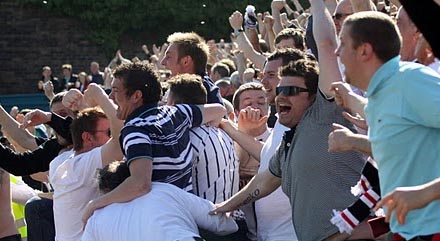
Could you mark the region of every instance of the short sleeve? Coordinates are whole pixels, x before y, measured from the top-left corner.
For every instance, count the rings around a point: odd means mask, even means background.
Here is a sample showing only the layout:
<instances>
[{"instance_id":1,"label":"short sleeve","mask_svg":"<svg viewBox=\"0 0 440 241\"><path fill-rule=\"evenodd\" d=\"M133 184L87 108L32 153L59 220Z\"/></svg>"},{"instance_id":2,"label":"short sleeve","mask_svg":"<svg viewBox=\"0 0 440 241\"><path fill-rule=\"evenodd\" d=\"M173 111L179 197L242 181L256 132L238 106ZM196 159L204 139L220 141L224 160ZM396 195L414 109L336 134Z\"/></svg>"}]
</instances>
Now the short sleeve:
<instances>
[{"instance_id":1,"label":"short sleeve","mask_svg":"<svg viewBox=\"0 0 440 241\"><path fill-rule=\"evenodd\" d=\"M140 158L144 158L153 159L153 152L150 138L148 134L148 130L145 126L144 128L133 126L125 126L121 131L121 146L123 150L124 155L127 161L128 166L132 160Z\"/></svg>"},{"instance_id":2,"label":"short sleeve","mask_svg":"<svg viewBox=\"0 0 440 241\"><path fill-rule=\"evenodd\" d=\"M283 141L280 146L275 153L271 158L269 162L269 171L275 176L280 178L282 177L281 166L281 162L282 156L284 152L284 141Z\"/></svg>"}]
</instances>

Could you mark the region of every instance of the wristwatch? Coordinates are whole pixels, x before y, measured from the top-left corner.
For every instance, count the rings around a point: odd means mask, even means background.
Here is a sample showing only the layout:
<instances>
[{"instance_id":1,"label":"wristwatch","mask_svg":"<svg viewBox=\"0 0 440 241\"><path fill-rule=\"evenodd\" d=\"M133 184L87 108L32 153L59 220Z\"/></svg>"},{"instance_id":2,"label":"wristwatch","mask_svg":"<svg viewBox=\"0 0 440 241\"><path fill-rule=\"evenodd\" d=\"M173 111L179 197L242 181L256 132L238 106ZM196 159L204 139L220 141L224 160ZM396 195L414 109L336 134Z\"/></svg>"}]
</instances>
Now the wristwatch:
<instances>
[{"instance_id":1,"label":"wristwatch","mask_svg":"<svg viewBox=\"0 0 440 241\"><path fill-rule=\"evenodd\" d=\"M234 33L233 31L234 36L238 37L237 36L241 33L245 31L242 29L234 29Z\"/></svg>"}]
</instances>

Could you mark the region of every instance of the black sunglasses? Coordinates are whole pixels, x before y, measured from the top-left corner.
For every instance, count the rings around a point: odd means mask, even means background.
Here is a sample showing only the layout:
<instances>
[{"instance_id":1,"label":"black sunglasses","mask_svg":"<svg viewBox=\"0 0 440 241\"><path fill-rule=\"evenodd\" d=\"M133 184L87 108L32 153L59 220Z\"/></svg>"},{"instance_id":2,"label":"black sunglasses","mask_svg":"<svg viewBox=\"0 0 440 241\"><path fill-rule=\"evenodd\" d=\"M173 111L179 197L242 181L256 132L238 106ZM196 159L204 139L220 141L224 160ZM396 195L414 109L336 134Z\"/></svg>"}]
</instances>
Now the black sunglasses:
<instances>
[{"instance_id":1,"label":"black sunglasses","mask_svg":"<svg viewBox=\"0 0 440 241\"><path fill-rule=\"evenodd\" d=\"M293 96L297 95L301 92L309 92L309 90L301 87L293 86L279 86L277 87L276 88L276 94L277 96L281 93L286 96Z\"/></svg>"},{"instance_id":2,"label":"black sunglasses","mask_svg":"<svg viewBox=\"0 0 440 241\"><path fill-rule=\"evenodd\" d=\"M354 14L352 13L337 13L332 16L334 20L340 20L341 18Z\"/></svg>"},{"instance_id":3,"label":"black sunglasses","mask_svg":"<svg viewBox=\"0 0 440 241\"><path fill-rule=\"evenodd\" d=\"M96 133L97 132L102 132L106 133L108 137L111 137L111 129L110 128L106 130L97 130L93 131Z\"/></svg>"}]
</instances>

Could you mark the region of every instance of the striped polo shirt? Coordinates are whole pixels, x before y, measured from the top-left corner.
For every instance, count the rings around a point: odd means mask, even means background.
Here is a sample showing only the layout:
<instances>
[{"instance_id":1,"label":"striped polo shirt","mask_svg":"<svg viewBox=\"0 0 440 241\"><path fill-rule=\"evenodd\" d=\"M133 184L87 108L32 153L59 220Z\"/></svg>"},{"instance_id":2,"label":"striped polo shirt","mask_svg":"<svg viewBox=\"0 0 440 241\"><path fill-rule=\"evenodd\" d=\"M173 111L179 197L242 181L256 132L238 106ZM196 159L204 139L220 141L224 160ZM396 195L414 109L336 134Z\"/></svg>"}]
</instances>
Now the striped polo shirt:
<instances>
[{"instance_id":1,"label":"striped polo shirt","mask_svg":"<svg viewBox=\"0 0 440 241\"><path fill-rule=\"evenodd\" d=\"M155 104L150 104L141 106L129 115L121 132L120 139L120 144L128 165L133 160L140 158L147 158L153 161L152 181L168 183L172 184L187 191L192 191L191 174L193 155L193 151L190 144L189 129L195 126L200 126L202 122L202 111L195 105L158 106Z\"/></svg>"},{"instance_id":2,"label":"striped polo shirt","mask_svg":"<svg viewBox=\"0 0 440 241\"><path fill-rule=\"evenodd\" d=\"M192 178L194 194L204 199L210 200L214 203L222 202L228 199L238 191L238 187L239 177L238 173L239 167L238 159L235 153L234 145L232 139L222 130L218 128L205 126L190 129L190 135L191 145L194 150L194 158Z\"/></svg>"}]
</instances>

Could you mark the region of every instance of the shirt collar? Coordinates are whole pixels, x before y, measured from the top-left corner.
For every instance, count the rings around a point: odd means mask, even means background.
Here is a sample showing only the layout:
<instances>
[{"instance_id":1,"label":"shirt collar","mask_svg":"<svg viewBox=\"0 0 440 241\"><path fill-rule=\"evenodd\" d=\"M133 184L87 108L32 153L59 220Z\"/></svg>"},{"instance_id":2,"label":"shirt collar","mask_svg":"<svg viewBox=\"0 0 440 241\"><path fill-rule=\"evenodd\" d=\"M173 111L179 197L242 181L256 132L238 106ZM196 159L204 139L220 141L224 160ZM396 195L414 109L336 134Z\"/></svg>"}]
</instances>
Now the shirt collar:
<instances>
[{"instance_id":1,"label":"shirt collar","mask_svg":"<svg viewBox=\"0 0 440 241\"><path fill-rule=\"evenodd\" d=\"M130 114L127 117L125 121L125 123L126 123L135 118L141 115L141 114L150 110L158 107L158 104L156 103L152 103L148 104L145 104L141 106L136 109Z\"/></svg>"},{"instance_id":2,"label":"shirt collar","mask_svg":"<svg viewBox=\"0 0 440 241\"><path fill-rule=\"evenodd\" d=\"M400 56L396 56L388 61L379 68L374 74L368 86L366 96L369 97L373 95L378 90L380 85L394 74L395 74L399 67L400 60Z\"/></svg>"}]
</instances>

